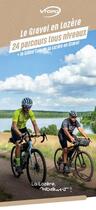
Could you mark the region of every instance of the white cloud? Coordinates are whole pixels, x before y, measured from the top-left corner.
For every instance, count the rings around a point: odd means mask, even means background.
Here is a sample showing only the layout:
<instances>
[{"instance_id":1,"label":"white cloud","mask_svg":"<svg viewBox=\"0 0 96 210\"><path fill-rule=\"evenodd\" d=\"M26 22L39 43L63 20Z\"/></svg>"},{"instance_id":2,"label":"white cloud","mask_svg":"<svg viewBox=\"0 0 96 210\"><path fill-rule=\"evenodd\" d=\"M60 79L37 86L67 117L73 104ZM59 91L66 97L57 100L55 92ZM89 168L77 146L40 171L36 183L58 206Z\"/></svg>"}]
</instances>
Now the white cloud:
<instances>
[{"instance_id":1,"label":"white cloud","mask_svg":"<svg viewBox=\"0 0 96 210\"><path fill-rule=\"evenodd\" d=\"M52 85L47 74L44 74L40 76L37 76L33 81L33 78L29 76L20 74L19 75L12 77L7 78L5 81L0 81L0 90L2 91L7 90L16 91L14 90L21 91L19 90L24 91L30 91L40 93L47 93L52 94L56 91L55 90Z\"/></svg>"},{"instance_id":2,"label":"white cloud","mask_svg":"<svg viewBox=\"0 0 96 210\"><path fill-rule=\"evenodd\" d=\"M88 97L84 98L78 97L78 98L66 96L66 97L59 96L61 97L56 97L44 98L44 102L40 96L39 98L37 97L33 98L34 104L34 109L49 110L53 110L51 109L56 110L54 109L59 110L66 110L71 109L76 107L78 110L80 107L81 111L83 106L84 107L86 108L86 111L89 107L90 104L90 107L94 107L96 104L96 99L94 98L86 98Z\"/></svg>"},{"instance_id":3,"label":"white cloud","mask_svg":"<svg viewBox=\"0 0 96 210\"><path fill-rule=\"evenodd\" d=\"M65 60L67 63L67 65L61 68L57 71L53 72L51 75L51 79L53 79L53 81L58 82L65 85L67 84L87 85L89 86L96 85L96 50L93 46L89 45L88 45L78 51L76 54L70 54L66 56L65 55Z\"/></svg>"},{"instance_id":4,"label":"white cloud","mask_svg":"<svg viewBox=\"0 0 96 210\"><path fill-rule=\"evenodd\" d=\"M6 109L12 109L14 107L15 103L14 101L12 104L12 98L10 97L4 97L0 99L0 109L3 109L1 110Z\"/></svg>"},{"instance_id":5,"label":"white cloud","mask_svg":"<svg viewBox=\"0 0 96 210\"><path fill-rule=\"evenodd\" d=\"M89 45L87 45L81 49L75 54L70 54L66 56L65 57L65 61L67 62L67 66L69 63L72 67L72 64L75 64L75 66L79 67L77 73L80 73L78 74L89 76L87 75L92 76L96 76L96 50L93 46Z\"/></svg>"},{"instance_id":6,"label":"white cloud","mask_svg":"<svg viewBox=\"0 0 96 210\"><path fill-rule=\"evenodd\" d=\"M57 93L58 85L82 85L95 86L96 84L96 49L93 47L89 45L83 48L75 54L73 55L71 55L71 59L70 58L70 55L64 58L69 62L69 59L72 63L74 60L76 64L68 64L60 69L49 74L43 74L35 77L35 79L29 76L20 74L16 76L7 78L5 81L0 81L0 90L22 90L26 91L39 92L39 93L43 91L45 93L54 94L52 93Z\"/></svg>"},{"instance_id":7,"label":"white cloud","mask_svg":"<svg viewBox=\"0 0 96 210\"><path fill-rule=\"evenodd\" d=\"M62 103L68 105L68 104L73 105L88 105L89 104L93 106L96 104L96 99L94 98L85 98L77 97L79 98L71 97L67 96L69 97L62 97L58 98L59 104Z\"/></svg>"},{"instance_id":8,"label":"white cloud","mask_svg":"<svg viewBox=\"0 0 96 210\"><path fill-rule=\"evenodd\" d=\"M87 111L89 105L91 106L89 107L94 107L96 104L96 99L94 98L83 98L77 97L79 98L71 97L61 97L63 96L59 97L48 97L42 98L42 96L34 96L36 97L32 97L33 103L33 109L42 110L66 110L70 109L71 110L74 106L74 108L76 107L78 111L79 107L81 111L83 106L84 107L86 108ZM0 109L15 109L20 107L21 106L21 102L22 98L17 100L15 97L11 98L12 97L5 97L0 100Z\"/></svg>"}]
</instances>

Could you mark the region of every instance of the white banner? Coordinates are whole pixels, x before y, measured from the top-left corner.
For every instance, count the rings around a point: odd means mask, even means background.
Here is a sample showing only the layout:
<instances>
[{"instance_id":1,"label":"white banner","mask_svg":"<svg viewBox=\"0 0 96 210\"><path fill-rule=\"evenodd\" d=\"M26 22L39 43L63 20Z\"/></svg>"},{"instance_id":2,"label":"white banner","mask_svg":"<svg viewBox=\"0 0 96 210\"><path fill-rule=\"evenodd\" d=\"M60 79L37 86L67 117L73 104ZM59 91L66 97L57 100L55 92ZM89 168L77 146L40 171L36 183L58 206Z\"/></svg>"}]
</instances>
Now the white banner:
<instances>
[{"instance_id":1,"label":"white banner","mask_svg":"<svg viewBox=\"0 0 96 210\"><path fill-rule=\"evenodd\" d=\"M10 46L10 48L9 53L13 53L22 51L34 49L43 47L48 46L55 45L57 44L69 42L79 40L86 39L88 34L88 26L84 27L82 27L74 29L72 29L64 31L57 32L53 33L49 33L49 34L31 37L19 39L20 40L15 40L11 41Z\"/></svg>"}]
</instances>

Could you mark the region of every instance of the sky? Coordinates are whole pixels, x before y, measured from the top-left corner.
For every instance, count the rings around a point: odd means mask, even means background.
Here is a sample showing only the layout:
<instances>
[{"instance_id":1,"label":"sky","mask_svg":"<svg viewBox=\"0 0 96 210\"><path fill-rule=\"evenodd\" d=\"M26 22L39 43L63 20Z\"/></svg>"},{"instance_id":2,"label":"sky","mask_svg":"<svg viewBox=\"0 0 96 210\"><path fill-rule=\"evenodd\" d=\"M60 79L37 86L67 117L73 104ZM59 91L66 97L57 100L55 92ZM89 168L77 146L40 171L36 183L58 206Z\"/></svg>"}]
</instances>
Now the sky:
<instances>
[{"instance_id":1,"label":"sky","mask_svg":"<svg viewBox=\"0 0 96 210\"><path fill-rule=\"evenodd\" d=\"M93 110L96 104L96 30L92 31L89 31L87 39L79 41L77 45L69 46L58 49L52 50L48 50L48 47L39 49L36 53L29 55L19 56L15 53L13 54L9 54L9 48L6 46L0 49L0 109L16 109L21 106L21 102L24 97L31 97L33 100L33 109L36 110L66 111L74 110L79 111L86 111Z\"/></svg>"}]
</instances>

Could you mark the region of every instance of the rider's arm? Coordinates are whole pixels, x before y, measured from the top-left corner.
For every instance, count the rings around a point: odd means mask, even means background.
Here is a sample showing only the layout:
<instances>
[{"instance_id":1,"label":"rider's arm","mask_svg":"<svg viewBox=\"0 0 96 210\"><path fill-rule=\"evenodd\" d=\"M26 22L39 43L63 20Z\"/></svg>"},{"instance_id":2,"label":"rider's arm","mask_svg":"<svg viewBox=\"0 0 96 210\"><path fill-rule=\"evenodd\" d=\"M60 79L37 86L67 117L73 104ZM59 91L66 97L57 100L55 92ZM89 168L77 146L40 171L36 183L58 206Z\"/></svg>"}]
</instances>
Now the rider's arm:
<instances>
[{"instance_id":1,"label":"rider's arm","mask_svg":"<svg viewBox=\"0 0 96 210\"><path fill-rule=\"evenodd\" d=\"M17 126L17 122L13 121L12 124L11 128L18 134L16 135L22 136L22 134L19 130Z\"/></svg>"},{"instance_id":2,"label":"rider's arm","mask_svg":"<svg viewBox=\"0 0 96 210\"><path fill-rule=\"evenodd\" d=\"M19 117L19 112L20 114L19 110L16 110L13 114L12 120L12 124L11 128L17 133L17 135L21 136L22 134L19 130L17 126L18 119Z\"/></svg>"},{"instance_id":3,"label":"rider's arm","mask_svg":"<svg viewBox=\"0 0 96 210\"><path fill-rule=\"evenodd\" d=\"M73 138L69 132L67 127L65 127L63 128L65 135L66 133L66 137L67 135L69 139L70 139L73 143L75 139Z\"/></svg>"},{"instance_id":4,"label":"rider's arm","mask_svg":"<svg viewBox=\"0 0 96 210\"><path fill-rule=\"evenodd\" d=\"M32 124L36 135L40 135L40 131L36 122L36 120L32 121Z\"/></svg>"},{"instance_id":5,"label":"rider's arm","mask_svg":"<svg viewBox=\"0 0 96 210\"><path fill-rule=\"evenodd\" d=\"M81 127L79 127L77 128L82 135L87 139L88 139L88 137L83 128Z\"/></svg>"},{"instance_id":6,"label":"rider's arm","mask_svg":"<svg viewBox=\"0 0 96 210\"><path fill-rule=\"evenodd\" d=\"M34 113L31 109L29 112L30 119L32 123L34 129L35 135L40 135L40 131L37 124Z\"/></svg>"}]
</instances>

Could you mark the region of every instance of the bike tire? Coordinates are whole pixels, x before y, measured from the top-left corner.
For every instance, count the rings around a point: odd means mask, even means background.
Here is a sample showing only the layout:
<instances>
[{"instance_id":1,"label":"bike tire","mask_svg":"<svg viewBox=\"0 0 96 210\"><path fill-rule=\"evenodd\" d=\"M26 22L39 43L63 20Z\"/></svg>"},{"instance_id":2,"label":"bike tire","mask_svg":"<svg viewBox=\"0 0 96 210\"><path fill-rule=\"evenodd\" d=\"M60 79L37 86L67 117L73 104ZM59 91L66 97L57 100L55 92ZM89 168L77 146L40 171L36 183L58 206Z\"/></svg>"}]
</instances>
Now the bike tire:
<instances>
[{"instance_id":1,"label":"bike tire","mask_svg":"<svg viewBox=\"0 0 96 210\"><path fill-rule=\"evenodd\" d=\"M62 148L58 148L55 152L54 157L54 164L57 171L57 172L61 173L59 172L63 172L60 170L60 168L57 163L57 156L59 152L62 152Z\"/></svg>"},{"instance_id":2,"label":"bike tire","mask_svg":"<svg viewBox=\"0 0 96 210\"><path fill-rule=\"evenodd\" d=\"M75 160L75 169L77 174L80 178L81 179L84 181L86 181L86 182L91 180L91 179L93 175L94 169L93 162L91 157L88 153L84 151L81 151L77 153ZM82 178L82 174L80 172L81 170L82 172L82 167L80 171L80 169L78 169L78 163L77 165L79 159L79 163L82 159L83 162L84 160L84 156L86 156L87 160L85 164L85 166L88 161L90 162L90 169L89 176L88 174L86 175L85 176L84 178L84 173ZM86 172L87 174L88 172L88 168ZM81 159L80 158L81 156Z\"/></svg>"},{"instance_id":3,"label":"bike tire","mask_svg":"<svg viewBox=\"0 0 96 210\"><path fill-rule=\"evenodd\" d=\"M15 167L13 167L13 160L14 162L13 157L14 159L13 155L15 151L16 147L17 146L13 146L12 150L11 151L11 159L10 157L11 161L11 167L13 174L16 178L19 178L21 174L22 173L17 173L15 169Z\"/></svg>"},{"instance_id":4,"label":"bike tire","mask_svg":"<svg viewBox=\"0 0 96 210\"><path fill-rule=\"evenodd\" d=\"M29 165L30 157L30 155L28 155L27 160L27 164L26 168L27 172L27 175L29 182L31 185L32 186L36 188L40 188L41 184L45 182L47 174L47 169L45 159L42 153L37 149L32 149L31 152L31 156L34 155L36 163L35 161L35 164L38 164L38 168L40 163L37 163L37 159L36 161L37 156L36 156L37 154L40 158L42 163L43 169L42 177L41 180L37 181L37 182L36 184L36 180L35 181L33 176L31 177ZM34 173L39 173L34 170L37 170L36 168L32 168L34 169L30 169L35 171L36 172ZM36 176L34 177L36 178ZM38 184L39 182L39 186Z\"/></svg>"}]
</instances>

